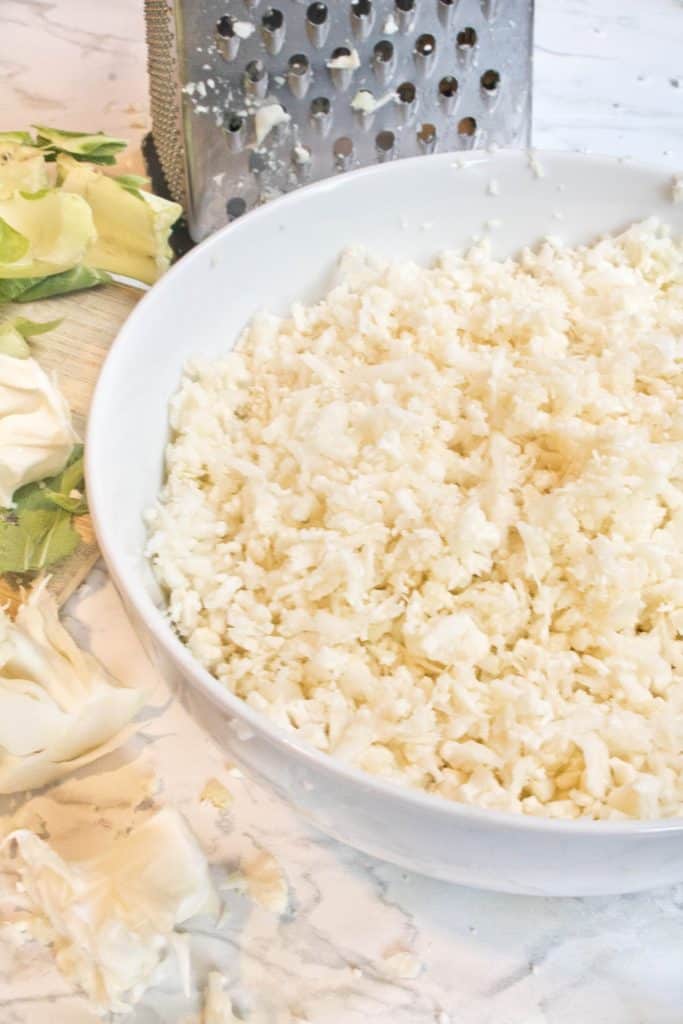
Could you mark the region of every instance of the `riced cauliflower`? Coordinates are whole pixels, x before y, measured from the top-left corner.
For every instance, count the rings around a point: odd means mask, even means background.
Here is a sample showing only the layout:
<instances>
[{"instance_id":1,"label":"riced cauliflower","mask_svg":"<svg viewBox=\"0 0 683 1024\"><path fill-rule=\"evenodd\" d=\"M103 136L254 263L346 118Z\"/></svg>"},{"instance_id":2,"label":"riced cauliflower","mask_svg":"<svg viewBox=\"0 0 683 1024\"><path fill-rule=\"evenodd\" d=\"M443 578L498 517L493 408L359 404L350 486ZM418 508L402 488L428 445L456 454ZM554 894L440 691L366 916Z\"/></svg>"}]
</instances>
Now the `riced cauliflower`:
<instances>
[{"instance_id":1,"label":"riced cauliflower","mask_svg":"<svg viewBox=\"0 0 683 1024\"><path fill-rule=\"evenodd\" d=\"M149 555L168 596L169 617L198 660L245 702L318 748L361 768L469 805L561 818L651 818L683 814L683 245L651 221L587 247L566 248L551 240L513 260L494 261L487 244L442 256L430 267L381 261L360 250L345 255L336 287L315 307L295 306L287 318L259 314L234 350L217 362L192 362L171 405L172 439L167 451L167 481L150 521Z\"/></svg>"}]
</instances>

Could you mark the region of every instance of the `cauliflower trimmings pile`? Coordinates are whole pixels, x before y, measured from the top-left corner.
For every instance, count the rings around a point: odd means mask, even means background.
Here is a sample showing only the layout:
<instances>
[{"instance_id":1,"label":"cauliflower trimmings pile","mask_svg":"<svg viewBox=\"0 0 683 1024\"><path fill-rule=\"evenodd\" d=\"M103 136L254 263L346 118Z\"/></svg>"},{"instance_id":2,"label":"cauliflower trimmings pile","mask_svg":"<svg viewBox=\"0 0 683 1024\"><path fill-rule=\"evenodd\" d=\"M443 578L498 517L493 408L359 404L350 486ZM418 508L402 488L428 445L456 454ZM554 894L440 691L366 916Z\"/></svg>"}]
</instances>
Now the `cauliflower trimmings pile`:
<instances>
[{"instance_id":1,"label":"cauliflower trimmings pile","mask_svg":"<svg viewBox=\"0 0 683 1024\"><path fill-rule=\"evenodd\" d=\"M440 257L432 267L383 263L358 250L344 256L339 282L314 308L295 306L289 318L259 315L234 351L218 362L193 362L172 405L167 484L150 520L149 553L168 596L170 618L197 658L239 697L319 748L365 769L468 804L554 817L645 818L683 814L683 244L651 221L586 248L568 249L551 240L516 260L494 261L486 244Z\"/></svg>"}]
</instances>

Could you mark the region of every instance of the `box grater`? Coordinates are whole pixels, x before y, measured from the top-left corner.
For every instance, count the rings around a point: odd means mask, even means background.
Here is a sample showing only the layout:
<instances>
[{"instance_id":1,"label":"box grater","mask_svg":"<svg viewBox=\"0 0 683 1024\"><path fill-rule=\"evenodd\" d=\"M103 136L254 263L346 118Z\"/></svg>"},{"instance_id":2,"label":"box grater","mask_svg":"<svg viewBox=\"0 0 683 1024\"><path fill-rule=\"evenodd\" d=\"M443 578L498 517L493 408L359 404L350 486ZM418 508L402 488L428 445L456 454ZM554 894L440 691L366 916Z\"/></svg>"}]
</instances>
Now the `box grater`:
<instances>
[{"instance_id":1,"label":"box grater","mask_svg":"<svg viewBox=\"0 0 683 1024\"><path fill-rule=\"evenodd\" d=\"M533 0L331 0L327 3L278 0L276 7L261 0L145 0L153 137L170 192L186 208L191 235L196 241L257 205L303 184L351 169L406 156L476 147L526 145L530 127Z\"/></svg>"}]
</instances>

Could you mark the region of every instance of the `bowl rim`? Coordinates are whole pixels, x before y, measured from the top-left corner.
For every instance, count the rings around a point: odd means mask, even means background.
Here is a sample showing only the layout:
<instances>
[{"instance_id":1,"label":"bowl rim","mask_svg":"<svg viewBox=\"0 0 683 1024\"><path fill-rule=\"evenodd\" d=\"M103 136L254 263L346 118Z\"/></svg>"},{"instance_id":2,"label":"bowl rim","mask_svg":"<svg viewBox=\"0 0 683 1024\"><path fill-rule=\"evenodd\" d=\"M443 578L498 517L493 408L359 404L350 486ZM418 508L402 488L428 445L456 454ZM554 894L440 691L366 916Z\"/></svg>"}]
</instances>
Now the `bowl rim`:
<instances>
[{"instance_id":1,"label":"bowl rim","mask_svg":"<svg viewBox=\"0 0 683 1024\"><path fill-rule=\"evenodd\" d=\"M130 561L118 554L109 536L107 506L99 491L98 436L107 432L102 409L116 365L125 359L139 320L174 288L192 262L203 259L206 252L223 246L226 238L234 239L235 245L256 220L277 219L279 213L306 202L309 196L351 187L361 179L409 172L417 162L441 163L452 173L452 165L503 164L508 161L529 163L531 155L541 163L552 160L574 164L590 163L614 170L621 167L655 177L665 184L672 174L657 164L604 155L558 150L502 149L494 151L449 152L409 158L359 169L306 185L271 201L218 230L198 244L167 271L155 285L146 292L120 328L103 362L92 398L87 427L85 449L86 482L91 516L97 540L113 582L157 643L193 687L256 734L261 733L271 743L307 766L342 783L351 783L378 797L453 821L453 825L475 823L481 827L512 832L554 834L560 836L642 836L683 831L683 816L651 819L563 819L492 809L466 804L359 769L313 747L294 732L290 733L235 695L205 669L175 633L161 610L151 601L137 573Z\"/></svg>"}]
</instances>

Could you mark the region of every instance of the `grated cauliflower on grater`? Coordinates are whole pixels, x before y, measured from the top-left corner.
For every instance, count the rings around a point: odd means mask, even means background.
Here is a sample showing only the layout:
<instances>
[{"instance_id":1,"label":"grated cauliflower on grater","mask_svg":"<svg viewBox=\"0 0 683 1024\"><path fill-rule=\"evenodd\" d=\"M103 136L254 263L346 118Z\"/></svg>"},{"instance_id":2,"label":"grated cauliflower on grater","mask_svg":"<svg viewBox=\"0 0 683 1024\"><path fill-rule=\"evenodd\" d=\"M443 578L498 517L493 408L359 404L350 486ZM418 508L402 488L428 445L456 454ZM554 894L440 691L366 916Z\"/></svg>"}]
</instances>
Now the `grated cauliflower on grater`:
<instances>
[{"instance_id":1,"label":"grated cauliflower on grater","mask_svg":"<svg viewBox=\"0 0 683 1024\"><path fill-rule=\"evenodd\" d=\"M170 618L198 660L241 699L320 749L366 770L470 805L562 818L651 818L683 814L683 245L652 221L573 250L551 240L513 260L494 261L485 242L464 253L446 253L430 267L382 262L359 249L344 256L337 285L315 307L294 306L289 318L257 315L235 350L217 362L193 362L171 404L172 439L167 451L167 479L158 505L149 515L149 556L167 593Z\"/></svg>"}]
</instances>

